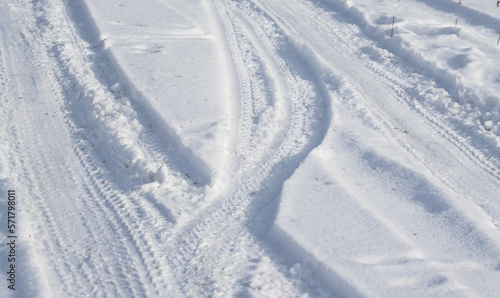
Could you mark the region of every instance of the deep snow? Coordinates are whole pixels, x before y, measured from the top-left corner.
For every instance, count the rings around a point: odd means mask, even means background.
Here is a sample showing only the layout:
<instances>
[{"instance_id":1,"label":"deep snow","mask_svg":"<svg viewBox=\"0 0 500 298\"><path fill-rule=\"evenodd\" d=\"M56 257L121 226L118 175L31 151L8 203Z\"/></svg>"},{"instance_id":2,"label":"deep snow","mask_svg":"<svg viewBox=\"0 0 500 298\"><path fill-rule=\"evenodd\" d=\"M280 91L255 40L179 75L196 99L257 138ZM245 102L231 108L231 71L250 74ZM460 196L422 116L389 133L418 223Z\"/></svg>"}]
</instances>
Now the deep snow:
<instances>
[{"instance_id":1,"label":"deep snow","mask_svg":"<svg viewBox=\"0 0 500 298\"><path fill-rule=\"evenodd\" d=\"M16 291L8 290L9 246L0 246L1 297L206 297L358 297L496 297L500 289L500 58L500 11L495 1L409 0L279 0L273 1L251 0L108 0L39 0L31 2L0 0L0 140L0 171L2 239L7 239L7 190L16 189Z\"/></svg>"}]
</instances>

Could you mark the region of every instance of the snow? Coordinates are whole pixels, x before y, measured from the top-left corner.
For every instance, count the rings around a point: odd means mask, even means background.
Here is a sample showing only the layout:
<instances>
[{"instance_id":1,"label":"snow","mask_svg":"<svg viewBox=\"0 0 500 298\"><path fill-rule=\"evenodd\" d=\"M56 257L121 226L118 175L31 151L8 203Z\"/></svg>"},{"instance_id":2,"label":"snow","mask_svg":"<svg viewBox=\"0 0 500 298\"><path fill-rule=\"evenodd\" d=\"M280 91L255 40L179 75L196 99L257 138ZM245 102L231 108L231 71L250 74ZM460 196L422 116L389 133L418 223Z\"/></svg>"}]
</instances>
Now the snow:
<instances>
[{"instance_id":1,"label":"snow","mask_svg":"<svg viewBox=\"0 0 500 298\"><path fill-rule=\"evenodd\" d=\"M497 297L500 277L500 46L500 10L494 1L464 0L319 0L241 0L108 0L42 0L30 2L0 0L0 192L0 221L4 223L0 237L9 242L7 190L16 190L16 290L8 289L9 246L0 246L1 297L354 297Z\"/></svg>"}]
</instances>

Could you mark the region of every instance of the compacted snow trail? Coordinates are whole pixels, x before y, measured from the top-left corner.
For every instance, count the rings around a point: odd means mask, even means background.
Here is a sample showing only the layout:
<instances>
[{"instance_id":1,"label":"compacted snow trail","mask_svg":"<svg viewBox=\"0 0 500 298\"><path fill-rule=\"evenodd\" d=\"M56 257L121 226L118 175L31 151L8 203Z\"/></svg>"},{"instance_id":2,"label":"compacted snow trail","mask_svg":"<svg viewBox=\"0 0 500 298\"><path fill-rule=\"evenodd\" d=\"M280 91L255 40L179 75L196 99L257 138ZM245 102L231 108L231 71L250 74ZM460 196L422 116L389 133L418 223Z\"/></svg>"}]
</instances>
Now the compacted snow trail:
<instances>
[{"instance_id":1,"label":"compacted snow trail","mask_svg":"<svg viewBox=\"0 0 500 298\"><path fill-rule=\"evenodd\" d=\"M0 191L15 189L17 225L16 290L8 289L9 246L1 246L2 297L355 297L496 296L500 277L500 143L499 52L495 42L500 16L477 1L455 1L257 0L150 0L0 1L0 140ZM0 220L7 223L7 207L1 208ZM0 236L7 240L10 231L3 228Z\"/></svg>"},{"instance_id":2,"label":"compacted snow trail","mask_svg":"<svg viewBox=\"0 0 500 298\"><path fill-rule=\"evenodd\" d=\"M64 96L51 67L43 50L34 45L30 47L26 46L34 41L32 37L21 25L30 25L34 20L29 18L29 7L16 7L5 4L3 8L6 18L2 18L4 31L2 38L2 59L7 62L10 80L6 80L4 96L10 96L13 119L9 123L15 147L8 151L10 169L9 176L13 178L10 186L18 189L19 196L25 198L20 204L19 234L20 262L25 269L21 271L16 291L19 296L58 296L70 292L80 295L88 293L114 295L123 290L139 294L142 287L133 286L140 269L139 260L133 252L129 234L125 235L123 229L116 224L117 219L104 203L112 194L104 178L88 159L88 148L79 140L72 137L77 135L78 129L68 116L69 112L64 105ZM111 252L125 256L124 262L106 263L104 252ZM101 283L115 285L102 291L91 287ZM15 11L23 12L15 22L6 10ZM100 235L108 235L116 240L105 239ZM82 264L81 259L88 260Z\"/></svg>"}]
</instances>

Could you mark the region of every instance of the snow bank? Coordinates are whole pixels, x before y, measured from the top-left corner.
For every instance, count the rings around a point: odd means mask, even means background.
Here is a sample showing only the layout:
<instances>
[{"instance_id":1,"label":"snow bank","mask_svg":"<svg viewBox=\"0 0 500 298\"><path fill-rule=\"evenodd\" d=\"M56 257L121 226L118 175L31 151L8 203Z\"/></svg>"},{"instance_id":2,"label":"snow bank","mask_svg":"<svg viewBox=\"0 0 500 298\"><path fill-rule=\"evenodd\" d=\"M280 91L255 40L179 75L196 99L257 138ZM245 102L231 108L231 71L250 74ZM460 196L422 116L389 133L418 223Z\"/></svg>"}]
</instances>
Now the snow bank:
<instances>
[{"instance_id":1,"label":"snow bank","mask_svg":"<svg viewBox=\"0 0 500 298\"><path fill-rule=\"evenodd\" d=\"M340 12L354 21L356 25L363 29L364 33L378 42L380 46L404 60L425 76L434 79L438 87L445 89L450 96L440 96L429 101L439 109L443 108L466 128L472 129L495 154L500 154L500 137L500 99L497 88L500 77L499 51L496 45L498 34L497 30L500 26L500 17L493 14L494 3L492 1L489 15L474 8L486 6L476 1L468 1L460 6L454 1L419 1L425 3L393 2L380 3L375 1L335 0L324 0L332 9ZM481 31L482 36L473 35L473 25ZM429 100L425 95L418 98L422 100ZM454 26L457 19L458 25ZM390 37L393 30L394 36Z\"/></svg>"}]
</instances>

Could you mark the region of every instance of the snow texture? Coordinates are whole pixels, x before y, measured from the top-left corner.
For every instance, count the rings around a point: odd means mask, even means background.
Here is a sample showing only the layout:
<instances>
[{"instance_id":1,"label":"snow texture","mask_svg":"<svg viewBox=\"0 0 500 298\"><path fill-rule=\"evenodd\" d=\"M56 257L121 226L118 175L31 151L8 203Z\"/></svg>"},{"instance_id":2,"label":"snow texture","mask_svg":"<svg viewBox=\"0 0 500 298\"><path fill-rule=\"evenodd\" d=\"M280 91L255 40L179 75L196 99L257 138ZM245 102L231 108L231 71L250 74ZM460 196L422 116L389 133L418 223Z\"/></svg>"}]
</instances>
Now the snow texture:
<instances>
[{"instance_id":1,"label":"snow texture","mask_svg":"<svg viewBox=\"0 0 500 298\"><path fill-rule=\"evenodd\" d=\"M500 13L495 0L272 0L107 0L54 0L14 1L0 0L0 198L0 237L8 243L8 190L16 190L16 267L15 290L9 289L9 245L0 246L0 297L497 297L500 290Z\"/></svg>"}]
</instances>

